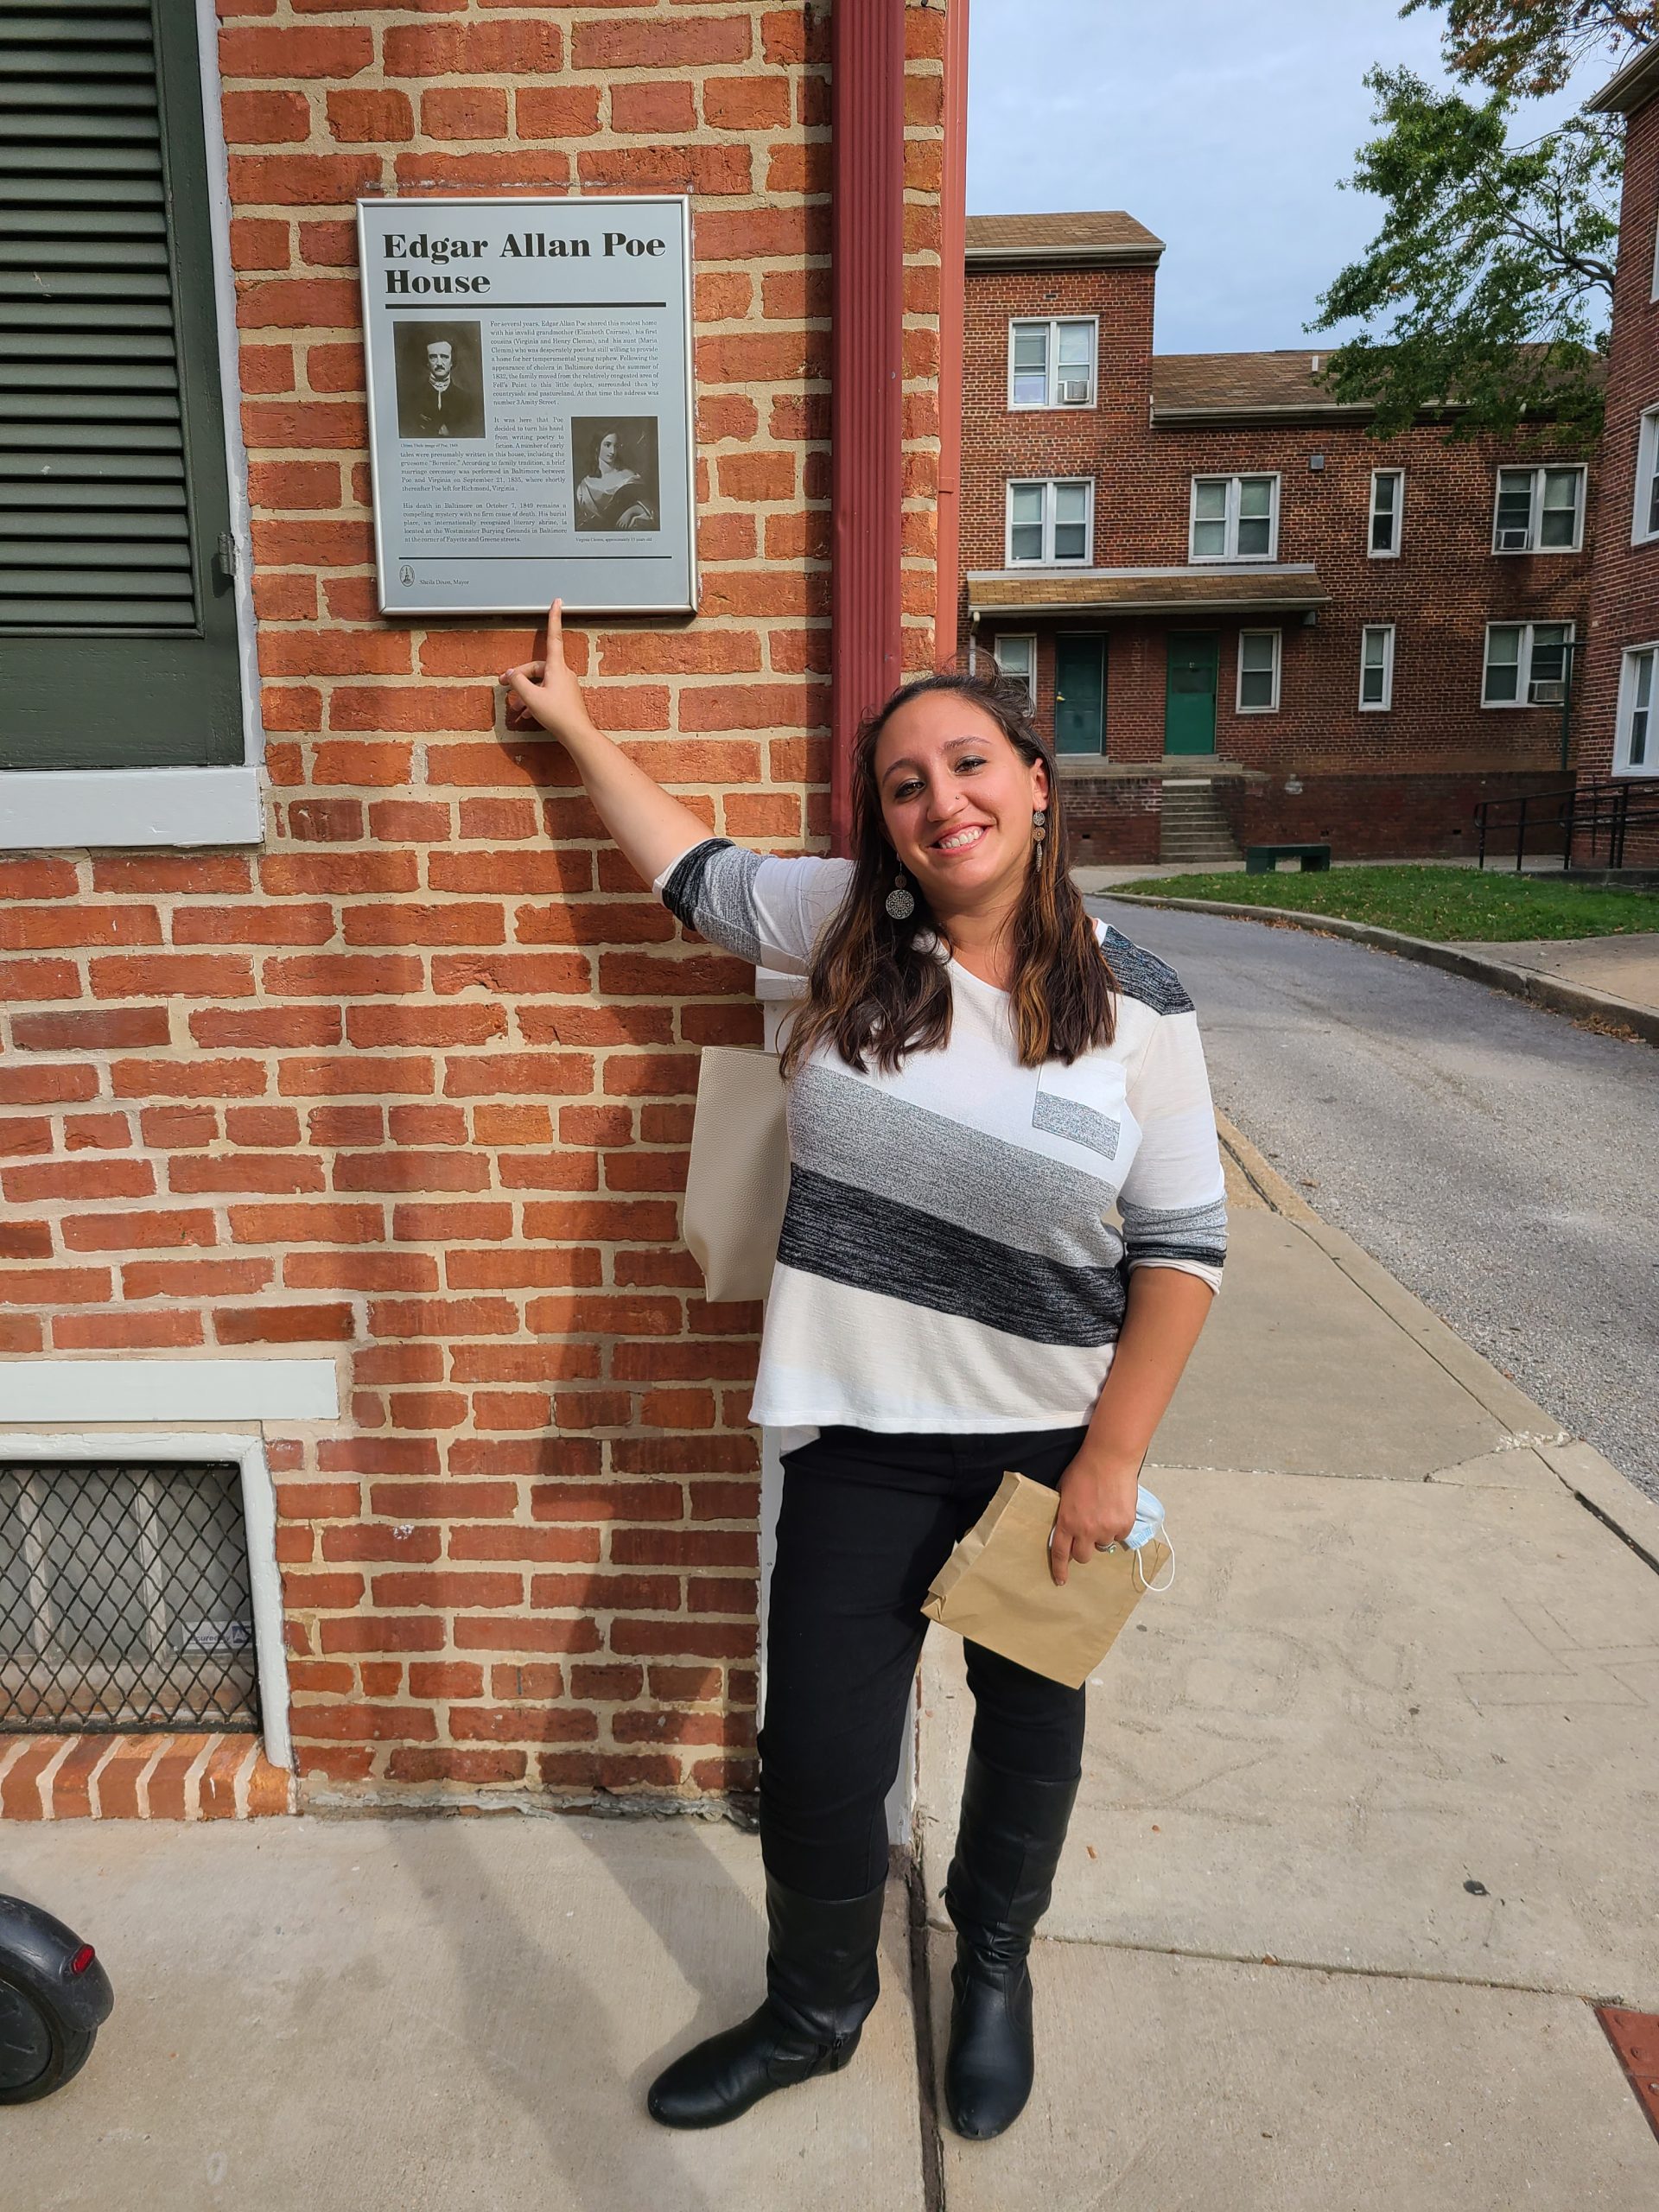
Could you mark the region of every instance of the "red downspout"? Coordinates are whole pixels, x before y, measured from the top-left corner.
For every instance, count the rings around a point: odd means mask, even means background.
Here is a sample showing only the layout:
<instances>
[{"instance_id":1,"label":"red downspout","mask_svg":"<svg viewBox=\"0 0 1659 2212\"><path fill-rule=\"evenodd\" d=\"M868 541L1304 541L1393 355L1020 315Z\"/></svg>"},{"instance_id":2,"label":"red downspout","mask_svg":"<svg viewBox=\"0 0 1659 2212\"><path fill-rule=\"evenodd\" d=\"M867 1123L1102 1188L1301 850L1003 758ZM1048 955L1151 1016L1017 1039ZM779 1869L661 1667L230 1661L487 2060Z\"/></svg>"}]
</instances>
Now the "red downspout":
<instances>
[{"instance_id":1,"label":"red downspout","mask_svg":"<svg viewBox=\"0 0 1659 2212\"><path fill-rule=\"evenodd\" d=\"M953 661L958 647L963 350L965 318L965 247L969 0L948 0L943 92L944 166L940 225L940 256L938 404L940 414L936 531L937 588L933 658L936 665Z\"/></svg>"},{"instance_id":2,"label":"red downspout","mask_svg":"<svg viewBox=\"0 0 1659 2212\"><path fill-rule=\"evenodd\" d=\"M830 834L832 852L843 856L850 850L852 747L860 717L895 688L902 673L901 590L902 393L906 8L900 0L836 0L830 10L833 142L831 493L832 529Z\"/></svg>"}]
</instances>

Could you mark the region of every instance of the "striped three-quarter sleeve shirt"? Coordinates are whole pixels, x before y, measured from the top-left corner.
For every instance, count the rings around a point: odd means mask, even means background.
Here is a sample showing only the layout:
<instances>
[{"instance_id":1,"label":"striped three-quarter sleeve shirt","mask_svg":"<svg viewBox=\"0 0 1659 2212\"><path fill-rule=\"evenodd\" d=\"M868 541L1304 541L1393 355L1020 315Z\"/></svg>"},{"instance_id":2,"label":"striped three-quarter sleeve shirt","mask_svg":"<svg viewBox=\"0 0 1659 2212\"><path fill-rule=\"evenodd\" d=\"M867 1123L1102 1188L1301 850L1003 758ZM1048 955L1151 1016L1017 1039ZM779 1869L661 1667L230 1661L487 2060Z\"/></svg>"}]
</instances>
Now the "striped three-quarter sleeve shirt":
<instances>
[{"instance_id":1,"label":"striped three-quarter sleeve shirt","mask_svg":"<svg viewBox=\"0 0 1659 2212\"><path fill-rule=\"evenodd\" d=\"M1182 1268L1218 1288L1226 1243L1223 1171L1194 1007L1170 968L1098 921L1096 931L1117 987L1116 1037L1073 1062L1020 1066L1008 996L947 957L953 1011L946 1045L909 1053L896 1072L859 1071L821 1044L791 1077L785 1098L791 1177L767 1307L751 1420L798 1433L841 1423L881 1431L1006 1432L1087 1422L1110 1363L1134 1268ZM764 857L711 836L670 864L653 886L682 924L740 957L781 971L803 975L852 877L845 859Z\"/></svg>"}]
</instances>

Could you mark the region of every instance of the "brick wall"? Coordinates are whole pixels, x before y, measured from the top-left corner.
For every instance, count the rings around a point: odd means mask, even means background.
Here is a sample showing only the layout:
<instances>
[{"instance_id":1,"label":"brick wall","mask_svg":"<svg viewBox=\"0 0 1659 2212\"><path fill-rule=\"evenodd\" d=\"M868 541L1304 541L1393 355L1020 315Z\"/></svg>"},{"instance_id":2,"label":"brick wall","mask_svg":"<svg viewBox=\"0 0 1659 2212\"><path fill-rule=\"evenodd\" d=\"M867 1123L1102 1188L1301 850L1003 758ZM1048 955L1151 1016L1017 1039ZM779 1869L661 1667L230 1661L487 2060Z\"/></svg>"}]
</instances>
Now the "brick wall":
<instances>
[{"instance_id":1,"label":"brick wall","mask_svg":"<svg viewBox=\"0 0 1659 2212\"><path fill-rule=\"evenodd\" d=\"M694 196L702 610L696 620L567 631L598 721L716 830L769 849L823 849L827 817L828 79L825 10L744 0L393 10L226 0L221 41L269 780L263 849L26 856L0 865L7 1055L0 1077L0 1351L11 1357L308 1351L339 1361L345 1421L271 1432L299 1771L304 1792L717 1790L751 1780L759 1440L747 1424L760 1309L709 1304L676 1231L699 1046L760 1039L749 968L681 934L607 841L556 744L505 730L495 675L532 649L529 628L386 621L375 615L353 196L378 191L690 191ZM908 8L906 610L912 660L931 656L942 16Z\"/></svg>"},{"instance_id":2,"label":"brick wall","mask_svg":"<svg viewBox=\"0 0 1659 2212\"><path fill-rule=\"evenodd\" d=\"M1624 647L1659 639L1659 540L1632 544L1641 411L1659 403L1659 303L1651 299L1656 227L1659 220L1659 101L1650 101L1628 118L1603 444L1589 650L1586 657L1578 718L1577 766L1582 781L1607 778L1612 772L1620 671ZM1659 832L1632 833L1626 852L1630 861L1659 862Z\"/></svg>"},{"instance_id":3,"label":"brick wall","mask_svg":"<svg viewBox=\"0 0 1659 2212\"><path fill-rule=\"evenodd\" d=\"M1468 837L1467 792L1530 789L1558 780L1559 709L1484 709L1480 702L1487 622L1586 620L1592 530L1580 555L1494 556L1491 546L1497 467L1553 454L1538 437L1504 446L1451 442L1431 425L1379 442L1355 422L1158 426L1152 421L1154 267L1133 264L1046 271L969 269L965 367L963 572L1005 568L1005 483L1015 476L1092 475L1096 481L1094 563L1100 568L1185 567L1188 560L1189 483L1194 473L1280 472L1279 562L1313 564L1333 603L1306 627L1301 615L1102 616L1082 610L1064 626L1109 632L1107 755L1114 762L1155 761L1162 755L1166 637L1171 626L1219 632L1217 754L1274 779L1274 790L1250 785L1255 835L1292 836L1291 823L1317 813L1340 852L1370 853L1378 820L1410 842L1388 848L1400 853L1455 852ZM1099 315L1100 401L1096 410L1011 412L1006 402L1008 319L1031 313ZM1272 715L1236 713L1236 651L1240 626L1282 629L1281 708ZM1403 467L1406 478L1402 557L1367 556L1371 472ZM1382 714L1359 710L1361 628L1377 622L1396 626L1392 709ZM993 645L999 630L1037 632L1039 721L1052 730L1053 621L986 617L979 636ZM1421 789L1376 813L1377 794L1396 782ZM1305 806L1281 786L1300 779Z\"/></svg>"}]
</instances>

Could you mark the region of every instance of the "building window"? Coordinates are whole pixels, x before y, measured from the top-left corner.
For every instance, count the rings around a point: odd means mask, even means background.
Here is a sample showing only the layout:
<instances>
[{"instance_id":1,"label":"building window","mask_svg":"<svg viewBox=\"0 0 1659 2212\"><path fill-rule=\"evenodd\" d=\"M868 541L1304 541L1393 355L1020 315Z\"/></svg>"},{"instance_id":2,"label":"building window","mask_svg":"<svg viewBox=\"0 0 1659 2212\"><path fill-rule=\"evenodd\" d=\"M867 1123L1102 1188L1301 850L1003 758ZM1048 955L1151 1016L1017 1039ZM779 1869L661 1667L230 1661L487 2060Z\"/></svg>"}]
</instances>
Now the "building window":
<instances>
[{"instance_id":1,"label":"building window","mask_svg":"<svg viewBox=\"0 0 1659 2212\"><path fill-rule=\"evenodd\" d=\"M1007 486L1007 565L1086 563L1090 558L1092 531L1092 479L1010 481Z\"/></svg>"},{"instance_id":2,"label":"building window","mask_svg":"<svg viewBox=\"0 0 1659 2212\"><path fill-rule=\"evenodd\" d=\"M1567 678L1567 649L1573 639L1573 624L1491 624L1487 626L1482 702L1484 706L1561 705Z\"/></svg>"},{"instance_id":3,"label":"building window","mask_svg":"<svg viewBox=\"0 0 1659 2212\"><path fill-rule=\"evenodd\" d=\"M1012 410L1094 406L1096 396L1096 322L1094 318L1011 321L1009 327L1008 404Z\"/></svg>"},{"instance_id":4,"label":"building window","mask_svg":"<svg viewBox=\"0 0 1659 2212\"><path fill-rule=\"evenodd\" d=\"M1659 407L1646 410L1640 418L1636 491L1632 529L1632 543L1639 543L1659 535Z\"/></svg>"},{"instance_id":5,"label":"building window","mask_svg":"<svg viewBox=\"0 0 1659 2212\"><path fill-rule=\"evenodd\" d=\"M1391 708L1395 634L1394 625L1365 626L1362 631L1362 643L1359 706L1362 710L1385 711Z\"/></svg>"},{"instance_id":6,"label":"building window","mask_svg":"<svg viewBox=\"0 0 1659 2212\"><path fill-rule=\"evenodd\" d=\"M29 771L213 767L245 760L244 714L207 149L194 8L169 6L122 20L118 60L96 62L67 30L43 31L21 19L0 29L0 65L11 50L9 130L24 181L11 194L9 354L29 365L0 403L0 635L4 640L7 706L0 724L0 769ZM92 146L84 162L61 149Z\"/></svg>"},{"instance_id":7,"label":"building window","mask_svg":"<svg viewBox=\"0 0 1659 2212\"><path fill-rule=\"evenodd\" d=\"M1241 714L1277 711L1280 700L1281 634L1280 630L1242 631L1239 637L1237 678L1237 709Z\"/></svg>"},{"instance_id":8,"label":"building window","mask_svg":"<svg viewBox=\"0 0 1659 2212\"><path fill-rule=\"evenodd\" d=\"M1650 290L1650 300L1659 301L1659 219L1656 222Z\"/></svg>"},{"instance_id":9,"label":"building window","mask_svg":"<svg viewBox=\"0 0 1659 2212\"><path fill-rule=\"evenodd\" d=\"M1376 470L1372 473L1368 551L1372 558L1397 557L1401 550L1403 493L1403 472L1400 470Z\"/></svg>"},{"instance_id":10,"label":"building window","mask_svg":"<svg viewBox=\"0 0 1659 2212\"><path fill-rule=\"evenodd\" d=\"M1651 726L1656 684L1656 661L1659 659L1659 645L1649 644L1624 651L1622 664L1612 766L1614 774L1646 777L1654 774L1659 752L1653 741Z\"/></svg>"},{"instance_id":11,"label":"building window","mask_svg":"<svg viewBox=\"0 0 1659 2212\"><path fill-rule=\"evenodd\" d=\"M1586 472L1582 467L1553 467L1498 470L1493 542L1493 552L1577 551L1581 544Z\"/></svg>"},{"instance_id":12,"label":"building window","mask_svg":"<svg viewBox=\"0 0 1659 2212\"><path fill-rule=\"evenodd\" d=\"M1273 559L1275 556L1279 480L1277 474L1230 476L1198 476L1192 480L1189 557L1192 561Z\"/></svg>"},{"instance_id":13,"label":"building window","mask_svg":"<svg viewBox=\"0 0 1659 2212\"><path fill-rule=\"evenodd\" d=\"M1020 681L1025 684L1028 696L1034 705L1036 688L1036 639L1033 633L1001 635L995 640L994 655L997 667L1001 676Z\"/></svg>"}]
</instances>

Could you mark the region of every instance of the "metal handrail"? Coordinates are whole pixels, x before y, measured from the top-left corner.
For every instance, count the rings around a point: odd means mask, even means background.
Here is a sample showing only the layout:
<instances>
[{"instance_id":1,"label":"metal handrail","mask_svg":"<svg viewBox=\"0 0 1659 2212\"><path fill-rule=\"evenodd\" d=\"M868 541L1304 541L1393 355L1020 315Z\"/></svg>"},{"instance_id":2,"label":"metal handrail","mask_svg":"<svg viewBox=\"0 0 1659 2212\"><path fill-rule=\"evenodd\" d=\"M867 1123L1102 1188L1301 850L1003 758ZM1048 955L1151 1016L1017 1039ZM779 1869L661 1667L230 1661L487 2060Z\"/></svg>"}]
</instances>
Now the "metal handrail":
<instances>
[{"instance_id":1,"label":"metal handrail","mask_svg":"<svg viewBox=\"0 0 1659 2212\"><path fill-rule=\"evenodd\" d=\"M1606 867L1615 869L1623 866L1627 833L1630 829L1659 824L1659 780L1608 778L1563 788L1478 802L1475 810L1478 830L1478 866L1485 868L1489 828L1496 828L1501 810L1515 809L1515 868L1519 874L1524 864L1529 831L1541 827L1560 833L1562 873L1572 867L1575 843L1583 836L1589 839L1589 857L1593 862L1605 832L1607 846Z\"/></svg>"}]
</instances>

